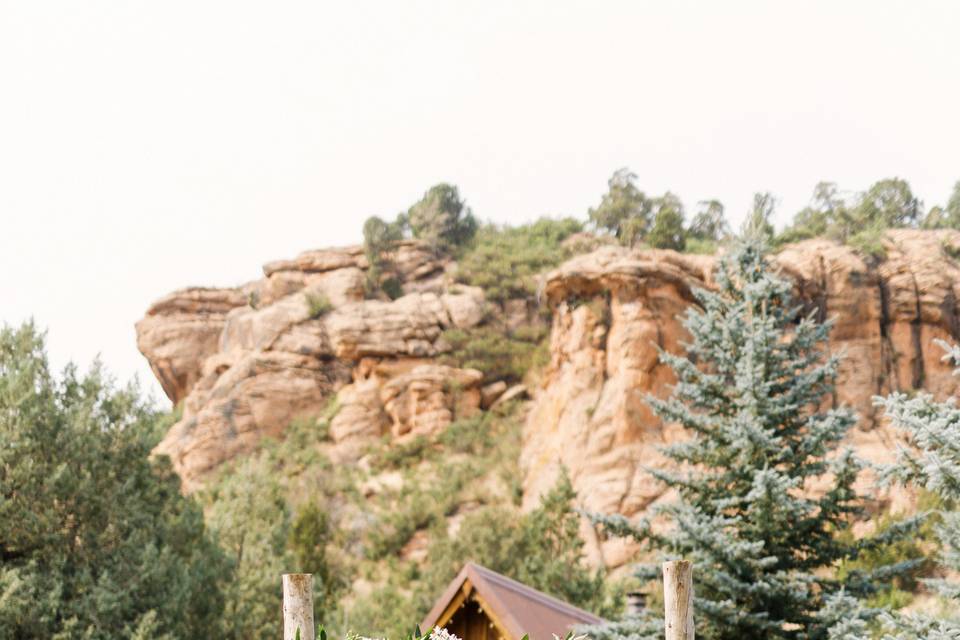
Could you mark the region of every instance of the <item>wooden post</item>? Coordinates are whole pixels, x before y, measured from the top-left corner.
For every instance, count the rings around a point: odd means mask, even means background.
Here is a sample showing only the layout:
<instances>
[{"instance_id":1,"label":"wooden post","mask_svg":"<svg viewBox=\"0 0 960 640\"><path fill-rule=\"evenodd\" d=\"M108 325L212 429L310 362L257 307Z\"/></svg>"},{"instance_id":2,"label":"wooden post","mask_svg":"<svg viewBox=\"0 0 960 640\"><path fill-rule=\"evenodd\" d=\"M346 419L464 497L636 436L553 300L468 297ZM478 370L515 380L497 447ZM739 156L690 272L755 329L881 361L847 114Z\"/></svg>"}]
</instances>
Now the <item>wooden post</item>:
<instances>
[{"instance_id":1,"label":"wooden post","mask_svg":"<svg viewBox=\"0 0 960 640\"><path fill-rule=\"evenodd\" d=\"M315 640L315 632L313 615L312 574L283 574L282 579L283 601L283 640L297 640L297 629L300 631L299 640Z\"/></svg>"},{"instance_id":2,"label":"wooden post","mask_svg":"<svg viewBox=\"0 0 960 640\"><path fill-rule=\"evenodd\" d=\"M694 640L693 601L692 562L683 560L664 562L662 567L663 575L665 612L665 640Z\"/></svg>"}]
</instances>

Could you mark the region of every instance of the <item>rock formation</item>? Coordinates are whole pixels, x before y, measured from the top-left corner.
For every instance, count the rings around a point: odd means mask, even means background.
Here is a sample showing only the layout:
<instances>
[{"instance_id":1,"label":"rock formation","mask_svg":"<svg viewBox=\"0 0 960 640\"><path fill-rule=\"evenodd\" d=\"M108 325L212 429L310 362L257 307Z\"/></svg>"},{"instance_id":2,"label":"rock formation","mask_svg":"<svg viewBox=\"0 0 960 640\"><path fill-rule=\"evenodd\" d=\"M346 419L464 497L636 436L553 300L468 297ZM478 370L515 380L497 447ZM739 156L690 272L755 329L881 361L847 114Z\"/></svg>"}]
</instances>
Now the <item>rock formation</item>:
<instances>
[{"instance_id":1,"label":"rock formation","mask_svg":"<svg viewBox=\"0 0 960 640\"><path fill-rule=\"evenodd\" d=\"M342 407L330 427L337 455L350 456L359 453L359 446L389 432L395 436L430 433L479 408L482 373L437 365L433 359L445 349L440 335L448 327L468 328L483 320L485 303L480 289L459 286L449 292L444 288L446 264L416 242L404 242L391 258L406 294L397 299L364 299L366 260L360 247L308 251L295 259L265 265L263 279L235 289L191 289L175 292L155 303L137 325L138 343L171 400L182 407L183 415L159 445L156 452L169 455L188 489L195 488L204 475L232 457L253 450L264 436L278 436L294 418L319 414L336 394Z\"/></svg>"},{"instance_id":2,"label":"rock formation","mask_svg":"<svg viewBox=\"0 0 960 640\"><path fill-rule=\"evenodd\" d=\"M668 395L673 373L658 361L657 348L680 351L685 337L681 315L693 301L692 289L711 286L713 258L662 251L635 252L617 247L606 247L572 259L546 276L544 295L552 310L551 360L526 422L521 460L525 501L529 505L552 484L560 467L565 466L586 509L608 513L639 514L664 495L662 487L644 470L665 463L658 447L682 437L676 426L661 424L644 401L646 394ZM819 239L788 246L775 257L775 264L796 283L797 296L811 314L834 321L829 349L845 351L834 401L854 407L862 418L850 441L862 456L873 461L889 461L896 439L878 419L870 398L894 390L926 389L941 397L957 389L951 368L940 360L942 352L932 341L960 337L957 321L960 269L951 256L960 248L960 232L891 231L886 240L886 259L871 267L852 248ZM599 542L595 537L589 540L594 561L617 567L629 552L622 541Z\"/></svg>"},{"instance_id":3,"label":"rock formation","mask_svg":"<svg viewBox=\"0 0 960 640\"><path fill-rule=\"evenodd\" d=\"M137 326L138 343L169 397L184 413L156 450L169 455L190 490L221 463L255 448L263 437L281 435L292 419L319 414L336 397L337 412L330 424L331 454L343 460L356 459L372 441L436 434L457 418L530 393L521 457L525 504L532 505L565 465L586 509L637 515L663 497L661 487L644 469L664 463L657 448L684 435L655 417L645 402L647 394L667 395L673 374L657 360L657 347L679 352L685 336L681 321L697 287L710 287L715 258L664 251L637 251L586 241L584 251L544 277L541 299L551 309L550 361L536 388L511 387L500 381L484 381L482 372L446 366L438 358L448 348L441 335L446 328L471 328L485 321L489 310L480 289L451 284L454 265L408 240L389 257L404 291L397 300L364 298L368 264L361 247L308 251L294 259L266 264L263 279L232 289L186 289L166 296L153 305ZM834 401L854 406L862 418L850 441L863 456L876 461L888 459L896 441L873 410L871 396L895 390L927 389L939 397L955 392L956 382L933 340L960 337L958 300L960 232L897 230L887 234L885 259L868 263L852 249L820 238L788 246L774 258L780 270L795 282L798 300L820 318L834 320L829 348L846 352ZM593 561L617 567L630 551L619 541L602 542L585 529ZM509 325L511 304L526 311L524 300L504 304L504 325Z\"/></svg>"}]
</instances>

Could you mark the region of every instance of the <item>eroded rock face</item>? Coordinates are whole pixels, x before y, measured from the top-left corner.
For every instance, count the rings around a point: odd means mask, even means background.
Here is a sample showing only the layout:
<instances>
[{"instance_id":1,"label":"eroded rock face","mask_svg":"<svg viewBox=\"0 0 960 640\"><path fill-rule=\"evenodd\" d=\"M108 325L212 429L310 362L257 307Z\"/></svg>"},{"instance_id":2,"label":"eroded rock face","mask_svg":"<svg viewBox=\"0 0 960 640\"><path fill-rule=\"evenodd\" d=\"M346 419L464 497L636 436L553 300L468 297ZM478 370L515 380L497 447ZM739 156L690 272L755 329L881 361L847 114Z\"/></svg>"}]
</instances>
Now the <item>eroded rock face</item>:
<instances>
[{"instance_id":1,"label":"eroded rock face","mask_svg":"<svg viewBox=\"0 0 960 640\"><path fill-rule=\"evenodd\" d=\"M587 243L590 253L575 257L545 277L541 298L552 309L551 360L536 389L495 383L483 386L481 372L443 366L438 359L448 348L441 335L447 327L469 328L485 321L488 311L481 289L452 284L452 266L414 242L404 242L392 256L405 295L396 300L364 298L367 261L360 247L311 251L264 266L264 278L233 289L183 289L157 301L137 325L138 343L171 400L183 406L183 415L156 450L170 456L189 490L198 486L209 472L233 457L255 449L263 437L279 435L297 417L318 415L336 396L338 410L330 425L332 459L353 461L379 438L403 439L440 432L455 419L530 394L521 455L525 504L533 506L565 465L585 509L636 515L664 498L662 487L644 469L665 464L658 447L685 436L678 426L660 423L647 406L646 394L666 395L674 377L657 359L657 347L678 353L686 336L680 318L694 301L694 288L712 286L713 257L684 255L668 251L633 251L602 243ZM834 401L853 406L863 418L849 440L864 457L876 461L890 460L896 439L875 413L870 397L898 389L928 389L940 398L955 392L957 382L932 340L960 337L960 269L951 257L960 251L960 233L899 230L888 234L886 260L870 265L849 248L822 239L785 247L773 261L796 285L797 296L809 312L834 321L829 349L846 352ZM617 567L633 552L623 541L601 541L590 529L583 530L593 562ZM531 301L510 301L498 312L503 326L529 321ZM884 498L892 503L909 501L910 495L892 493Z\"/></svg>"},{"instance_id":2,"label":"eroded rock face","mask_svg":"<svg viewBox=\"0 0 960 640\"><path fill-rule=\"evenodd\" d=\"M605 247L570 260L547 276L543 292L553 311L551 360L526 422L521 456L525 503L531 506L552 485L561 466L565 466L584 506L590 510L634 516L664 497L662 486L643 469L666 464L658 448L684 436L676 425L662 424L643 400L648 393L665 397L674 378L671 371L658 361L657 347L679 353L686 336L680 317L693 300L692 289L711 286L712 258L657 251L632 252L618 247ZM878 462L892 459L895 437L877 417L870 398L894 390L927 389L941 398L956 391L956 381L932 340L960 337L957 299L960 269L950 255L960 243L960 232L891 231L886 241L887 258L875 268L868 265L851 249L825 240L811 240L787 247L773 261L796 282L798 297L821 319L834 318L829 349L845 351L835 401L853 406L862 418L850 441L862 456ZM626 561L632 550L621 541L602 542L586 531L592 561L615 567ZM910 496L901 493L885 496L888 501L908 501Z\"/></svg>"},{"instance_id":3,"label":"eroded rock face","mask_svg":"<svg viewBox=\"0 0 960 640\"><path fill-rule=\"evenodd\" d=\"M216 352L227 313L248 303L245 295L238 289L189 288L177 291L160 299L149 308L144 318L137 323L138 347L147 359L166 394L175 404L180 402L199 379L205 359Z\"/></svg>"},{"instance_id":4,"label":"eroded rock face","mask_svg":"<svg viewBox=\"0 0 960 640\"><path fill-rule=\"evenodd\" d=\"M406 294L396 300L364 298L366 259L359 247L308 251L293 260L270 263L264 267L265 278L236 289L188 289L171 294L154 304L137 326L138 344L173 402L182 404L183 414L155 451L170 456L187 489L195 488L206 474L233 457L253 450L264 437L280 435L294 418L318 415L336 394L340 408L331 425L334 458L351 458L382 435L431 434L447 426L454 418L479 410L481 372L438 365L433 359L447 348L440 336L449 327L469 328L484 320L486 304L481 290L470 287L449 287L444 275L448 266L416 242L403 242L392 258Z\"/></svg>"}]
</instances>

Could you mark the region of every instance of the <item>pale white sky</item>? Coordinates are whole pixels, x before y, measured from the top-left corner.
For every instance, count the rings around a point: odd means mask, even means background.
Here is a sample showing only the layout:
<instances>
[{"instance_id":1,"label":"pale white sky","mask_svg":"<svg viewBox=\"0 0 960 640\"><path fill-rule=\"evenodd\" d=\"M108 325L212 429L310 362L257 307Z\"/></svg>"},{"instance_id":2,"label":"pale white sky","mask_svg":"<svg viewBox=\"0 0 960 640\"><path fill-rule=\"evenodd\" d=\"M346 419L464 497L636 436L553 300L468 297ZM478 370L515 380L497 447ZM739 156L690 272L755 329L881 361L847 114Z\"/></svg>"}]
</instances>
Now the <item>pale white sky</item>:
<instances>
[{"instance_id":1,"label":"pale white sky","mask_svg":"<svg viewBox=\"0 0 960 640\"><path fill-rule=\"evenodd\" d=\"M547 214L581 215L598 200L613 169L630 166L647 192L675 191L691 209L701 198L720 198L736 221L756 190L770 190L780 198L780 223L805 204L817 180L830 179L853 191L889 175L906 177L928 206L945 200L960 171L960 3L948 1L710 2L494 2L321 2L0 0L0 322L17 323L31 316L48 329L50 354L58 367L71 358L85 365L98 354L122 380L138 374L147 387L162 396L135 344L133 325L153 299L184 285L232 285L257 277L261 263L319 246L358 242L366 215L394 215L437 181L455 182L480 218L517 223Z\"/></svg>"}]
</instances>

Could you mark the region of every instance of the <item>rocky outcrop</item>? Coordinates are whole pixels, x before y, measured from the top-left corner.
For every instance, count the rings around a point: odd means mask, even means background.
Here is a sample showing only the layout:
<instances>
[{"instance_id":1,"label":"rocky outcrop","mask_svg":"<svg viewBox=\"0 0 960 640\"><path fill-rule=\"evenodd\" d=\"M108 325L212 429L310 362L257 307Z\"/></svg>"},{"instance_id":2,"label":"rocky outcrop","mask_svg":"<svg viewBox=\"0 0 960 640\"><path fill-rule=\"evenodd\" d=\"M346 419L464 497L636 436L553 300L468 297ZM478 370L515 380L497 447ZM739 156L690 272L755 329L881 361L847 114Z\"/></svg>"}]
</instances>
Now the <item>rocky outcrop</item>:
<instances>
[{"instance_id":1,"label":"rocky outcrop","mask_svg":"<svg viewBox=\"0 0 960 640\"><path fill-rule=\"evenodd\" d=\"M175 404L180 402L199 379L205 359L216 353L227 313L233 309L247 305L247 299L239 289L188 288L174 292L155 302L147 311L146 316L136 324L138 347L145 356L164 391Z\"/></svg>"},{"instance_id":2,"label":"rocky outcrop","mask_svg":"<svg viewBox=\"0 0 960 640\"><path fill-rule=\"evenodd\" d=\"M586 509L636 515L664 498L662 486L645 470L666 463L658 448L685 436L675 425L663 424L648 409L647 394L666 395L674 377L657 357L657 348L681 352L685 335L680 318L694 302L694 289L711 286L715 258L664 251L634 251L585 238L576 239L586 251L545 276L539 299L551 309L550 362L533 388L484 379L482 372L444 365L444 331L450 327L469 328L488 321L488 306L480 289L451 284L452 265L415 242L402 242L389 259L404 293L397 299L365 297L368 263L360 247L316 250L264 266L264 278L232 289L184 289L160 299L137 325L138 343L171 400L184 412L156 450L170 456L189 490L198 486L209 472L232 457L254 450L264 437L278 436L298 417L319 415L336 398L336 412L330 423L330 456L337 461L355 460L380 438L399 440L438 433L455 419L530 395L521 454L525 505L533 505L565 465ZM833 319L829 349L846 353L833 402L854 406L862 418L850 441L864 457L877 461L889 459L896 439L875 413L870 397L894 390L926 389L941 397L955 392L956 381L933 341L960 337L960 268L952 257L960 251L960 232L898 230L887 235L885 259L868 263L852 249L826 240L812 240L785 247L773 261L795 284L798 300L821 319ZM592 560L614 567L624 562L632 550L621 541L604 541L585 529ZM506 329L529 321L533 301L515 300L501 305L496 322ZM888 495L887 501L908 500L908 495Z\"/></svg>"},{"instance_id":3,"label":"rocky outcrop","mask_svg":"<svg viewBox=\"0 0 960 640\"><path fill-rule=\"evenodd\" d=\"M383 435L429 434L443 428L458 416L479 410L481 373L436 364L435 357L447 349L441 334L450 327L468 328L484 320L485 304L481 289L461 286L447 291L446 263L414 241L401 243L390 260L406 294L395 300L364 297L367 260L359 247L309 251L293 260L274 262L264 266L264 279L233 289L191 289L173 293L154 304L137 326L138 343L171 400L182 405L183 414L156 449L157 453L169 455L189 490L223 462L255 448L264 437L281 435L292 419L320 414L335 395L341 405L331 424L334 457L349 458Z\"/></svg>"},{"instance_id":4,"label":"rocky outcrop","mask_svg":"<svg viewBox=\"0 0 960 640\"><path fill-rule=\"evenodd\" d=\"M616 247L605 247L570 260L547 276L543 291L552 311L551 360L526 421L521 459L525 501L530 506L554 481L559 468L565 466L586 509L635 516L663 497L663 488L645 469L666 464L658 448L684 436L675 425L662 424L645 403L647 394L666 396L674 379L670 370L658 361L657 348L680 352L686 335L680 317L693 302L692 290L710 286L714 258L655 251L636 252ZM870 398L894 390L926 389L941 397L954 392L957 384L933 339L960 337L957 319L960 270L951 256L960 248L960 232L891 231L886 240L886 259L875 265L867 264L853 249L825 240L811 240L784 248L774 261L795 282L799 299L821 319L833 319L829 349L845 353L834 401L853 406L862 418L850 440L862 456L875 461L890 460L895 440L876 415ZM587 531L593 561L615 567L625 561L631 550L620 541L601 542ZM889 500L907 500L909 496L895 495Z\"/></svg>"}]
</instances>

